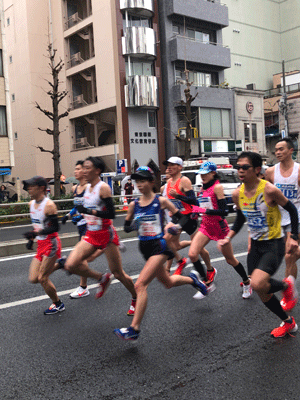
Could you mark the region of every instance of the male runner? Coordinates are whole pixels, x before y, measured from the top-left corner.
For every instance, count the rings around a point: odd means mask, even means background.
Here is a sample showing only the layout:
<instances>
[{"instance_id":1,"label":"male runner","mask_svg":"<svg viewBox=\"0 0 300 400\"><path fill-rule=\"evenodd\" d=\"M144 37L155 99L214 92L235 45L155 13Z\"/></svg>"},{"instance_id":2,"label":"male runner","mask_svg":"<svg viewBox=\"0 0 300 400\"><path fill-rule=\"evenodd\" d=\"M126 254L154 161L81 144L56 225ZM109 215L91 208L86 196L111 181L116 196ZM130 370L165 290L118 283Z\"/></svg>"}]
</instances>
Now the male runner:
<instances>
[{"instance_id":1,"label":"male runner","mask_svg":"<svg viewBox=\"0 0 300 400\"><path fill-rule=\"evenodd\" d=\"M49 297L50 297L53 303L48 309L44 311L44 315L51 315L65 310L65 306L58 297L54 284L50 281L49 276L55 269L55 260L60 257L61 251L61 244L57 233L59 228L56 204L46 196L47 182L42 176L34 176L33 178L23 181L24 188L29 194L32 200L30 202L30 215L33 226L33 230L23 235L28 239L27 248L32 250L33 241L36 237L37 241L37 252L31 263L29 271L29 281L35 284L40 283Z\"/></svg>"},{"instance_id":2,"label":"male runner","mask_svg":"<svg viewBox=\"0 0 300 400\"><path fill-rule=\"evenodd\" d=\"M113 277L111 273L102 274L92 270L88 267L87 260L95 251L95 249L105 249L105 254L111 271L114 275L128 290L132 296L132 303L127 315L133 315L136 298L136 294L132 279L123 271L119 247L119 238L115 229L112 224L111 219L115 218L115 211L110 188L107 184L100 180L100 175L105 169L105 163L98 157L88 157L84 162L84 175L88 183L84 195L84 205L77 205L78 212L83 214L87 224L87 232L81 241L77 244L68 257L64 264L64 268L73 274L76 274L86 278L90 277L99 281L99 287L95 298L101 298L105 293Z\"/></svg>"},{"instance_id":3,"label":"male runner","mask_svg":"<svg viewBox=\"0 0 300 400\"><path fill-rule=\"evenodd\" d=\"M300 216L300 165L292 160L292 155L294 151L294 147L292 139L288 137L279 140L275 146L275 154L279 162L274 166L267 169L266 174L266 179L280 189L285 196L294 204L298 211L298 216ZM292 275L296 280L297 276L297 266L296 262L300 257L300 250L298 247L297 251L292 254L286 253L285 258L286 266L285 277ZM281 219L281 223L286 237L291 236L291 222L290 217L286 210L280 208L282 218ZM289 311L297 304L293 302L287 303L287 301L284 297L281 301L282 308L287 311Z\"/></svg>"},{"instance_id":4,"label":"male runner","mask_svg":"<svg viewBox=\"0 0 300 400\"><path fill-rule=\"evenodd\" d=\"M239 231L247 218L249 231L251 238L250 250L247 259L248 273L251 277L251 286L258 294L265 306L282 320L282 324L270 332L273 337L283 337L288 333L297 331L298 327L293 317L289 316L282 308L279 301L274 293L282 290L287 301L295 301L297 294L294 282L294 278L290 276L281 281L272 278L279 266L284 256L285 250L281 220L281 215L278 206L282 206L289 213L291 220L291 233L286 242L286 251L291 254L298 250L298 216L297 209L283 194L280 190L270 183L258 178L262 163L262 158L258 153L250 152L242 152L237 159L237 168L242 185L233 192L233 200L237 207L237 216L234 224L227 237L218 242L219 248L227 244Z\"/></svg>"}]
</instances>

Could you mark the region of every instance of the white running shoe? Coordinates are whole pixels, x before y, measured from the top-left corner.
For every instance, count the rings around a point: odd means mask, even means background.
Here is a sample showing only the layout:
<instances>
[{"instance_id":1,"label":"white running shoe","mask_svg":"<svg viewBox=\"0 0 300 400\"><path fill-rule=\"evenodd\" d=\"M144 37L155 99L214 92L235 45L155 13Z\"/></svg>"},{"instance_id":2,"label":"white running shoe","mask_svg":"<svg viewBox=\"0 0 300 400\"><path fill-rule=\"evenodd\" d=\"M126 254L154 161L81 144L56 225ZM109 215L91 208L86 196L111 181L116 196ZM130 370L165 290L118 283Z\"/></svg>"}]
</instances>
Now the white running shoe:
<instances>
[{"instance_id":1,"label":"white running shoe","mask_svg":"<svg viewBox=\"0 0 300 400\"><path fill-rule=\"evenodd\" d=\"M120 252L124 253L125 251L126 253L127 248L123 242L120 242L119 247Z\"/></svg>"},{"instance_id":2,"label":"white running shoe","mask_svg":"<svg viewBox=\"0 0 300 400\"><path fill-rule=\"evenodd\" d=\"M246 299L250 297L251 297L252 293L252 289L250 284L247 285L243 284L243 291L242 298Z\"/></svg>"},{"instance_id":3,"label":"white running shoe","mask_svg":"<svg viewBox=\"0 0 300 400\"><path fill-rule=\"evenodd\" d=\"M216 290L216 285L214 283L210 284L207 288L207 294L205 297L201 292L197 292L193 297L194 299L199 300L203 299L203 298L207 297L207 295L211 293Z\"/></svg>"},{"instance_id":4,"label":"white running shoe","mask_svg":"<svg viewBox=\"0 0 300 400\"><path fill-rule=\"evenodd\" d=\"M88 296L90 295L90 293L88 289L83 289L80 285L76 290L69 295L71 299L76 299Z\"/></svg>"}]
</instances>

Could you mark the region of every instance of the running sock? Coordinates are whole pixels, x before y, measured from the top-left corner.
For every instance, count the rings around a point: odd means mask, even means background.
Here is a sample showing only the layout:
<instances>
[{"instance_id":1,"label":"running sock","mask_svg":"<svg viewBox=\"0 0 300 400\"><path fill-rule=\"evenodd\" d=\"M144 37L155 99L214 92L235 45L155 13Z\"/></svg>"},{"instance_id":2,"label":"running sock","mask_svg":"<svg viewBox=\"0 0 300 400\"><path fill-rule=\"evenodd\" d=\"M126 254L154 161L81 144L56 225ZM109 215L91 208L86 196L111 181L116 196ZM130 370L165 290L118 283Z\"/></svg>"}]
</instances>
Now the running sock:
<instances>
[{"instance_id":1,"label":"running sock","mask_svg":"<svg viewBox=\"0 0 300 400\"><path fill-rule=\"evenodd\" d=\"M283 321L287 320L288 319L288 315L286 313L282 308L279 301L275 295L273 295L269 301L265 302L264 303L265 306L272 312L276 315Z\"/></svg>"},{"instance_id":2,"label":"running sock","mask_svg":"<svg viewBox=\"0 0 300 400\"><path fill-rule=\"evenodd\" d=\"M85 286L81 285L79 286L83 289L86 289L87 288L86 284Z\"/></svg>"},{"instance_id":3,"label":"running sock","mask_svg":"<svg viewBox=\"0 0 300 400\"><path fill-rule=\"evenodd\" d=\"M61 300L56 301L58 302L54 302L54 304L57 306L55 307L59 307L62 303Z\"/></svg>"},{"instance_id":4,"label":"running sock","mask_svg":"<svg viewBox=\"0 0 300 400\"><path fill-rule=\"evenodd\" d=\"M65 264L66 260L66 258L60 258L58 261L59 268L57 269L64 269Z\"/></svg>"},{"instance_id":5,"label":"running sock","mask_svg":"<svg viewBox=\"0 0 300 400\"><path fill-rule=\"evenodd\" d=\"M199 258L197 261L193 263L194 267L196 270L200 275L202 279L206 280L207 276L206 275L205 269L203 264L200 260Z\"/></svg>"},{"instance_id":6,"label":"running sock","mask_svg":"<svg viewBox=\"0 0 300 400\"><path fill-rule=\"evenodd\" d=\"M243 281L244 282L248 280L249 278L245 270L245 269L241 263L240 261L239 264L237 266L233 267L235 270L241 277Z\"/></svg>"},{"instance_id":7,"label":"running sock","mask_svg":"<svg viewBox=\"0 0 300 400\"><path fill-rule=\"evenodd\" d=\"M284 285L282 281L279 281L272 278L271 277L269 282L271 286L268 292L268 294L269 294L284 290Z\"/></svg>"}]
</instances>

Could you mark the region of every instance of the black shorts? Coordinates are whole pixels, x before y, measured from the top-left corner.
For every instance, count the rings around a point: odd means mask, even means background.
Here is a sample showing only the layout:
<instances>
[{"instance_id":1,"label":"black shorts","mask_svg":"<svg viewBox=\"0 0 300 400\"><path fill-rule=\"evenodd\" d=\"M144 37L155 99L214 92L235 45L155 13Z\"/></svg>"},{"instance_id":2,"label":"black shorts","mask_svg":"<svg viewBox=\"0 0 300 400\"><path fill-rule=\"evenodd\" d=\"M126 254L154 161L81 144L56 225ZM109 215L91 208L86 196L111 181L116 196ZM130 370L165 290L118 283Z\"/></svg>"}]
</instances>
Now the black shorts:
<instances>
[{"instance_id":1,"label":"black shorts","mask_svg":"<svg viewBox=\"0 0 300 400\"><path fill-rule=\"evenodd\" d=\"M173 253L167 246L165 239L161 238L162 239L144 240L140 240L139 243L139 249L146 260L147 260L152 256L153 256L161 254L165 255L170 259L174 258L174 254Z\"/></svg>"},{"instance_id":2,"label":"black shorts","mask_svg":"<svg viewBox=\"0 0 300 400\"><path fill-rule=\"evenodd\" d=\"M267 273L272 276L276 272L280 265L282 261L285 254L285 247L284 238L279 239L265 240L260 241L251 239L251 249L247 257L248 276L251 275L254 269L259 269Z\"/></svg>"},{"instance_id":3,"label":"black shorts","mask_svg":"<svg viewBox=\"0 0 300 400\"><path fill-rule=\"evenodd\" d=\"M181 222L182 230L191 235L197 230L198 226L198 221L195 219L191 219L191 214L184 214L181 219L180 222Z\"/></svg>"}]
</instances>

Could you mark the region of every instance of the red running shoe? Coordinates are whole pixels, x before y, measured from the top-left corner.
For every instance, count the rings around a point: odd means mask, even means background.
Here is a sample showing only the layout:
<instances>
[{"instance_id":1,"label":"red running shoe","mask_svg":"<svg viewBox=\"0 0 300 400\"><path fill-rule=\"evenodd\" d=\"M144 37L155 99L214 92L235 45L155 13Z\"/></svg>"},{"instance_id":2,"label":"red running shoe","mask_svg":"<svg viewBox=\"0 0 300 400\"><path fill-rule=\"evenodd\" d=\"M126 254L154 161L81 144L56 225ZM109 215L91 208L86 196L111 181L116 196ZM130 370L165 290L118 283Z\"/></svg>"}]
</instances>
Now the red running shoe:
<instances>
[{"instance_id":1,"label":"red running shoe","mask_svg":"<svg viewBox=\"0 0 300 400\"><path fill-rule=\"evenodd\" d=\"M175 269L174 275L181 275L182 271L183 270L187 263L187 258L182 258L181 262L179 262L175 265L177 265L176 271Z\"/></svg>"},{"instance_id":2,"label":"red running shoe","mask_svg":"<svg viewBox=\"0 0 300 400\"><path fill-rule=\"evenodd\" d=\"M207 270L207 273L206 284L211 284L215 279L217 275L217 269L215 268L212 269L214 270Z\"/></svg>"},{"instance_id":3,"label":"red running shoe","mask_svg":"<svg viewBox=\"0 0 300 400\"><path fill-rule=\"evenodd\" d=\"M287 334L290 334L290 332L296 332L298 329L298 327L293 317L290 318L292 318L292 322L290 323L283 321L279 327L272 330L271 335L274 337L283 337Z\"/></svg>"},{"instance_id":4,"label":"red running shoe","mask_svg":"<svg viewBox=\"0 0 300 400\"><path fill-rule=\"evenodd\" d=\"M135 312L136 303L136 299L132 299L131 301L131 305L127 313L128 316L133 316Z\"/></svg>"},{"instance_id":5,"label":"red running shoe","mask_svg":"<svg viewBox=\"0 0 300 400\"><path fill-rule=\"evenodd\" d=\"M289 311L295 307L298 301L298 294L297 290L295 286L295 279L291 274L290 276L284 279L284 282L289 286L284 290L283 295L283 297L280 303L284 311Z\"/></svg>"},{"instance_id":6,"label":"red running shoe","mask_svg":"<svg viewBox=\"0 0 300 400\"><path fill-rule=\"evenodd\" d=\"M105 273L99 282L99 286L96 293L95 298L98 299L104 296L114 276L110 273Z\"/></svg>"}]
</instances>

